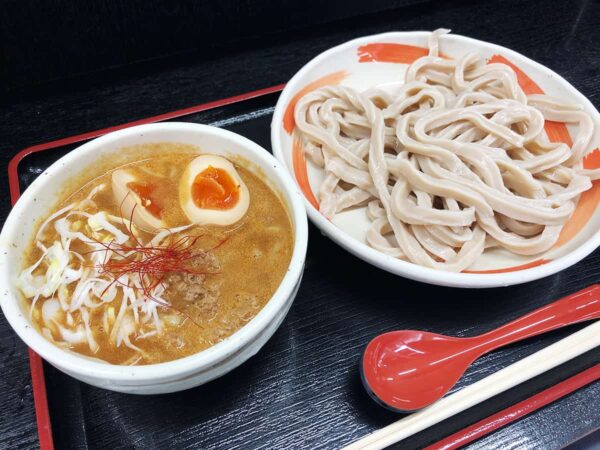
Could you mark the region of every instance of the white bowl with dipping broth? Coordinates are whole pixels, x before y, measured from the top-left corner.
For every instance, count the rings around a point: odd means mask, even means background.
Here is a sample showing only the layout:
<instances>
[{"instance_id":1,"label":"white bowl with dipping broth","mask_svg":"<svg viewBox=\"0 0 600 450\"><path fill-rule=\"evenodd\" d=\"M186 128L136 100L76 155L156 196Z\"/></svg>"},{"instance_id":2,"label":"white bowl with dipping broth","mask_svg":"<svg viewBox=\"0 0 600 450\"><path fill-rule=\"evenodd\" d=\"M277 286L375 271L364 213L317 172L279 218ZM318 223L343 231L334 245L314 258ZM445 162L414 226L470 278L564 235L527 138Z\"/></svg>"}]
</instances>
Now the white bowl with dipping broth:
<instances>
[{"instance_id":1,"label":"white bowl with dipping broth","mask_svg":"<svg viewBox=\"0 0 600 450\"><path fill-rule=\"evenodd\" d=\"M0 236L0 285L2 289L0 304L5 317L22 340L44 359L61 371L91 385L119 392L142 394L157 394L185 390L205 383L230 371L258 352L283 321L296 295L303 272L308 236L306 215L300 191L284 167L264 149L250 140L231 132L210 126L186 123L161 123L133 127L105 135L79 147L57 161L39 176L23 194L7 218ZM59 197L65 181L77 175L106 155L117 154L121 148L156 142L171 142L195 145L202 152L217 154L227 157L240 157L259 167L266 177L265 181L280 195L288 209L294 233L293 253L286 273L279 287L268 302L256 316L234 334L214 346L193 355L168 362L143 366L123 366L104 363L58 347L47 340L33 327L14 281L23 267L23 260L38 219L47 215Z\"/></svg>"},{"instance_id":2,"label":"white bowl with dipping broth","mask_svg":"<svg viewBox=\"0 0 600 450\"><path fill-rule=\"evenodd\" d=\"M366 244L366 234L370 225L365 208L353 208L337 214L330 221L319 212L317 196L324 172L302 154L302 147L294 142L294 105L303 95L324 85L337 85L351 87L361 92L374 87L392 88L402 84L410 60L426 54L427 41L431 33L423 31L406 32L393 32L363 37L341 44L318 55L298 71L286 85L276 105L271 126L271 141L274 155L282 162L302 189L308 216L321 231L342 247L368 263L399 276L431 284L454 287L471 288L501 287L527 282L554 274L580 261L600 245L600 183L596 181L590 190L581 195L577 207L556 244L545 253L531 256L521 256L502 250L494 250L483 254L467 272L458 273L443 271L414 264L377 251ZM440 51L453 59L474 50L488 60L494 58L513 64L528 78L547 94L582 106L594 121L595 129L584 164L587 169L600 168L600 150L600 134L600 114L589 100L557 73L508 48L455 34L440 36ZM575 137L574 131L570 130L571 138Z\"/></svg>"}]
</instances>

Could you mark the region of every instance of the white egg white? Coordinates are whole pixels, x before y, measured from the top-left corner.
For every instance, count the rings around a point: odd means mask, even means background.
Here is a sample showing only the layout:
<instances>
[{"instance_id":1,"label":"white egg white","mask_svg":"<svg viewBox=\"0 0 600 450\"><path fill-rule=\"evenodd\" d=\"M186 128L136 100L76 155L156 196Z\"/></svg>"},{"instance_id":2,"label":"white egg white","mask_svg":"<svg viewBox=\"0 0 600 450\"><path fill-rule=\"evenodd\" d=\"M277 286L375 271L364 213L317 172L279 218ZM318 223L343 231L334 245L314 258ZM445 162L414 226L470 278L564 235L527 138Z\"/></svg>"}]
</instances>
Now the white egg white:
<instances>
[{"instance_id":1,"label":"white egg white","mask_svg":"<svg viewBox=\"0 0 600 450\"><path fill-rule=\"evenodd\" d=\"M140 182L132 173L124 169L120 169L113 172L112 177L112 189L115 200L121 207L121 215L126 219L131 218L134 206L136 211L133 214L133 222L140 228L147 231L155 231L159 229L166 228L164 221L156 217L147 210L142 204L140 197L127 186L130 182Z\"/></svg>"},{"instance_id":2,"label":"white egg white","mask_svg":"<svg viewBox=\"0 0 600 450\"><path fill-rule=\"evenodd\" d=\"M179 189L179 194L180 206L190 221L197 224L210 224L223 226L232 224L243 218L247 211L249 206L250 198L248 189L231 162L222 157L214 155L203 155L192 160L185 170L180 180ZM209 167L224 170L236 183L239 187L239 197L237 202L232 208L224 210L201 208L197 206L192 197L192 186L197 176Z\"/></svg>"}]
</instances>

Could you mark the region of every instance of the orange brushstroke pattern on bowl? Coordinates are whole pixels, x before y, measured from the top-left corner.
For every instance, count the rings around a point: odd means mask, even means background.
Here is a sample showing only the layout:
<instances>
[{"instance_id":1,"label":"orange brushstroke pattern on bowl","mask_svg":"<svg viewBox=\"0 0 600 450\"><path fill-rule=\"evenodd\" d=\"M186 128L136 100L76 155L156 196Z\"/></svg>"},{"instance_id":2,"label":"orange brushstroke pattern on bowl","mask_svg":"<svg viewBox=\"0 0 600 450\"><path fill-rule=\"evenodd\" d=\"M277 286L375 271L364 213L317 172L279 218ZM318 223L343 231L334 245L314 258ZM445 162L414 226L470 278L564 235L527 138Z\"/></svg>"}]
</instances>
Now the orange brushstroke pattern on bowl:
<instances>
[{"instance_id":1,"label":"orange brushstroke pattern on bowl","mask_svg":"<svg viewBox=\"0 0 600 450\"><path fill-rule=\"evenodd\" d=\"M427 48L404 44L388 43L370 43L357 48L358 63L383 62L405 64L410 64L419 58L428 54ZM592 188L581 195L574 213L564 227L554 247L558 248L571 240L589 221L600 202L600 180L593 182ZM345 71L338 71L315 80L299 91L292 99L286 109L283 120L283 127L290 135L295 127L294 116L294 108L300 98L310 92L323 86L338 84L349 74ZM303 193L309 202L318 210L319 204L310 185L307 170L306 161L300 140L294 137L293 144L293 168L296 179ZM519 84L526 95L535 94L544 94L542 88L536 83L523 71L504 56L495 54L488 60L487 64L500 63L510 66L515 72ZM571 147L573 142L565 123L546 120L544 128L551 142L561 142ZM545 264L553 260L541 258L516 266L496 269L476 271L465 270L464 273L490 274L520 271ZM583 161L583 168L592 169L600 168L600 149L595 149L586 156ZM442 58L450 58L446 55L441 54Z\"/></svg>"},{"instance_id":2,"label":"orange brushstroke pattern on bowl","mask_svg":"<svg viewBox=\"0 0 600 450\"><path fill-rule=\"evenodd\" d=\"M292 134L295 126L294 113L295 107L300 98L312 91L327 85L337 85L349 74L343 70L328 74L310 83L296 93L286 108L283 119L283 127L288 134ZM301 190L307 199L315 209L319 210L319 203L312 191L308 176L305 155L300 140L295 137L293 141L293 169L296 180Z\"/></svg>"},{"instance_id":3,"label":"orange brushstroke pattern on bowl","mask_svg":"<svg viewBox=\"0 0 600 450\"><path fill-rule=\"evenodd\" d=\"M295 127L294 112L296 104L302 97L310 92L327 85L337 85L349 74L343 70L341 71L333 72L315 80L307 85L295 94L286 108L283 118L283 127L288 134L292 133Z\"/></svg>"},{"instance_id":4,"label":"orange brushstroke pattern on bowl","mask_svg":"<svg viewBox=\"0 0 600 450\"><path fill-rule=\"evenodd\" d=\"M428 48L410 45L393 43L373 43L358 47L358 60L360 63L369 62L382 62L395 63L410 64L420 57L427 56L429 52ZM451 59L447 55L440 53L441 58Z\"/></svg>"},{"instance_id":5,"label":"orange brushstroke pattern on bowl","mask_svg":"<svg viewBox=\"0 0 600 450\"><path fill-rule=\"evenodd\" d=\"M293 142L293 169L296 180L301 190L307 199L315 209L319 210L319 203L312 191L308 177L306 161L302 145L298 137L294 137Z\"/></svg>"}]
</instances>

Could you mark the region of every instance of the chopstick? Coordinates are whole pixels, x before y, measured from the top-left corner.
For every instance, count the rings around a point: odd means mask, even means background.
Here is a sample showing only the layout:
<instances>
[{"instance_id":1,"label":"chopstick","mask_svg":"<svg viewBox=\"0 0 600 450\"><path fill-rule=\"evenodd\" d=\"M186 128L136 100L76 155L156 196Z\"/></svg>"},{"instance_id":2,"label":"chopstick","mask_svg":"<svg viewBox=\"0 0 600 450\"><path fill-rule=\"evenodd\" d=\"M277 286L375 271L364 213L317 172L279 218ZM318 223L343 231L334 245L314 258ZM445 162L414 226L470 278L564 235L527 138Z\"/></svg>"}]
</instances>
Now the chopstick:
<instances>
[{"instance_id":1,"label":"chopstick","mask_svg":"<svg viewBox=\"0 0 600 450\"><path fill-rule=\"evenodd\" d=\"M547 405L579 389L600 379L600 363L599 363L530 397L461 430L427 447L423 450L453 450L459 448L492 432L522 418Z\"/></svg>"},{"instance_id":2,"label":"chopstick","mask_svg":"<svg viewBox=\"0 0 600 450\"><path fill-rule=\"evenodd\" d=\"M494 396L547 371L588 351L600 345L600 320L575 333L525 358L454 393L443 398L430 406L370 434L346 446L343 450L375 450L385 448Z\"/></svg>"}]
</instances>

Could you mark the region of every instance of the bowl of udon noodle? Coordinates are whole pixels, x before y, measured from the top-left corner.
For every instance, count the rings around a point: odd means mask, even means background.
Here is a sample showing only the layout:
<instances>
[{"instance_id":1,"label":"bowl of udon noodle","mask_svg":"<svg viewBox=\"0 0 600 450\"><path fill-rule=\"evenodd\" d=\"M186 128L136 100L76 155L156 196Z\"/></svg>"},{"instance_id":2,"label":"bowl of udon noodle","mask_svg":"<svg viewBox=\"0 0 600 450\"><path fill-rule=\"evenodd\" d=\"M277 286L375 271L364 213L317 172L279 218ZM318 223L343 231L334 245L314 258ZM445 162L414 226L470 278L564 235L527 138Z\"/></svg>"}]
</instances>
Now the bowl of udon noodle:
<instances>
[{"instance_id":1,"label":"bowl of udon noodle","mask_svg":"<svg viewBox=\"0 0 600 450\"><path fill-rule=\"evenodd\" d=\"M600 244L600 187L595 180L600 176L600 114L587 99L555 72L507 48L454 34L443 29L432 32L394 32L360 38L330 49L310 61L289 81L278 101L271 126L273 153L287 168L302 191L310 219L334 241L367 262L398 275L423 282L454 287L498 287L526 282L556 273L584 258Z\"/></svg>"},{"instance_id":2,"label":"bowl of udon noodle","mask_svg":"<svg viewBox=\"0 0 600 450\"><path fill-rule=\"evenodd\" d=\"M261 147L246 138L215 127L186 123L166 123L137 126L111 133L78 147L45 170L20 197L5 223L0 238L0 283L4 289L0 305L9 323L26 344L56 368L86 383L116 391L141 394L167 393L197 386L229 372L257 352L281 324L296 295L303 271L307 242L307 219L299 191L281 164Z\"/></svg>"}]
</instances>

